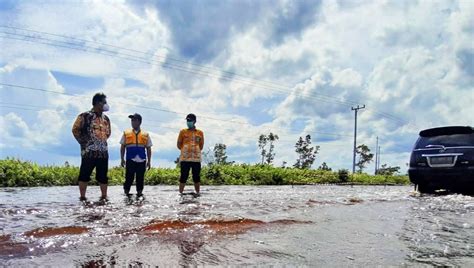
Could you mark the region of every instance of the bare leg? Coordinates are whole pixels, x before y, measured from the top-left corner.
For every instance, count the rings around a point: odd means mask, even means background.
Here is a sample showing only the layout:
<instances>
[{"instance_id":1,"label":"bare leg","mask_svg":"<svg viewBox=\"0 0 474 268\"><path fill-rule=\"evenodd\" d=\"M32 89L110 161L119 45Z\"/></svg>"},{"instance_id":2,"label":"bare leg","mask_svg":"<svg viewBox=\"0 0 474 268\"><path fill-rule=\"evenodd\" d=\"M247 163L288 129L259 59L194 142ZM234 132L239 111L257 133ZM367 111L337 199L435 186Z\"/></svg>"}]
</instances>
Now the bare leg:
<instances>
[{"instance_id":1,"label":"bare leg","mask_svg":"<svg viewBox=\"0 0 474 268\"><path fill-rule=\"evenodd\" d=\"M185 185L185 183L180 183L179 188L179 193L183 193Z\"/></svg>"},{"instance_id":2,"label":"bare leg","mask_svg":"<svg viewBox=\"0 0 474 268\"><path fill-rule=\"evenodd\" d=\"M200 183L198 182L196 183L194 183L195 192L198 194L200 193Z\"/></svg>"},{"instance_id":3,"label":"bare leg","mask_svg":"<svg viewBox=\"0 0 474 268\"><path fill-rule=\"evenodd\" d=\"M100 197L103 198L107 198L107 186L109 185L105 184L100 184L100 188L102 196Z\"/></svg>"},{"instance_id":4,"label":"bare leg","mask_svg":"<svg viewBox=\"0 0 474 268\"><path fill-rule=\"evenodd\" d=\"M86 197L86 191L88 183L87 182L79 181L80 198L83 199L87 198Z\"/></svg>"}]
</instances>

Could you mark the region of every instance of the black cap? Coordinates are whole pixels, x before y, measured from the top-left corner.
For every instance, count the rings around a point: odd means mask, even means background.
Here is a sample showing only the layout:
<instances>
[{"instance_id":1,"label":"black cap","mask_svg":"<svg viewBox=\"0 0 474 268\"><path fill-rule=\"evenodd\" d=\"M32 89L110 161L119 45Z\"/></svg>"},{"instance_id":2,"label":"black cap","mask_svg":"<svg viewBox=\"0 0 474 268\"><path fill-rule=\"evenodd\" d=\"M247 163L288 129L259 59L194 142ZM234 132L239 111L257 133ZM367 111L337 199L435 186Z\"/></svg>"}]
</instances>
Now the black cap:
<instances>
[{"instance_id":1,"label":"black cap","mask_svg":"<svg viewBox=\"0 0 474 268\"><path fill-rule=\"evenodd\" d=\"M188 114L186 117L186 120L191 121L196 121L196 115L195 115L191 113L192 114Z\"/></svg>"},{"instance_id":2,"label":"black cap","mask_svg":"<svg viewBox=\"0 0 474 268\"><path fill-rule=\"evenodd\" d=\"M127 116L132 119L138 119L141 123L142 121L142 116L140 114L137 113Z\"/></svg>"}]
</instances>

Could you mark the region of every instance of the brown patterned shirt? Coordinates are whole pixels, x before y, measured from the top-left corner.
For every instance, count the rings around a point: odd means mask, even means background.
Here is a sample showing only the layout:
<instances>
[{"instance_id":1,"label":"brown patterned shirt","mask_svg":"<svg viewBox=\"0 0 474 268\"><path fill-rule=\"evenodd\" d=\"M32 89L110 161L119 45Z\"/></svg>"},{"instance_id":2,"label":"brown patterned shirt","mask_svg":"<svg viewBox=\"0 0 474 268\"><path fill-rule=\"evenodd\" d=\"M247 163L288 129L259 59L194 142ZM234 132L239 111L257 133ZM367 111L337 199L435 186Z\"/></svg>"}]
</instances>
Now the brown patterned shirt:
<instances>
[{"instance_id":1,"label":"brown patterned shirt","mask_svg":"<svg viewBox=\"0 0 474 268\"><path fill-rule=\"evenodd\" d=\"M177 146L181 152L180 157L180 161L193 162L201 162L201 152L203 148L204 144L204 135L202 131L197 129L184 129L180 131L177 142Z\"/></svg>"},{"instance_id":2,"label":"brown patterned shirt","mask_svg":"<svg viewBox=\"0 0 474 268\"><path fill-rule=\"evenodd\" d=\"M108 151L107 140L111 134L110 119L104 114L99 115L92 110L79 114L73 125L72 132L75 138L81 146L81 156L84 158L108 158Z\"/></svg>"}]
</instances>

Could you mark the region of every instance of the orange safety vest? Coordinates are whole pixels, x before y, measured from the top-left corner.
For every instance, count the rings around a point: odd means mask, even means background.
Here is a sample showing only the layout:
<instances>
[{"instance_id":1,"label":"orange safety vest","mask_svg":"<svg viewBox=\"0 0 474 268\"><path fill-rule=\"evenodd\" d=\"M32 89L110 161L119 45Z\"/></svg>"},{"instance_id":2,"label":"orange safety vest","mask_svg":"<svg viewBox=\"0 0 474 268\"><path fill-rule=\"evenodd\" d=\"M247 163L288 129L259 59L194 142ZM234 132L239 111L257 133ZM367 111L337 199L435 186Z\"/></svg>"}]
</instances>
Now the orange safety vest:
<instances>
[{"instance_id":1,"label":"orange safety vest","mask_svg":"<svg viewBox=\"0 0 474 268\"><path fill-rule=\"evenodd\" d=\"M124 131L125 141L126 150L127 150L126 154L126 158L127 160L132 159L137 155L142 159L146 159L145 148L148 142L149 136L150 135L146 132L141 130L137 133L132 129L127 129L129 130Z\"/></svg>"}]
</instances>

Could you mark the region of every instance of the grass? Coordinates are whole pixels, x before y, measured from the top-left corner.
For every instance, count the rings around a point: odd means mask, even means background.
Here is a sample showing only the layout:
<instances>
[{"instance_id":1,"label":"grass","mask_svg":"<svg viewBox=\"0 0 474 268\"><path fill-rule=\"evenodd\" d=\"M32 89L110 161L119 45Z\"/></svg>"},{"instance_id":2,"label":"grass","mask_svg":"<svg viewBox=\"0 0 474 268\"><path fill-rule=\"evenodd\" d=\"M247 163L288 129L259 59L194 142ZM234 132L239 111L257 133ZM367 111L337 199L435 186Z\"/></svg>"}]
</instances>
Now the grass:
<instances>
[{"instance_id":1,"label":"grass","mask_svg":"<svg viewBox=\"0 0 474 268\"><path fill-rule=\"evenodd\" d=\"M273 167L268 165L256 165L241 164L237 165L213 165L203 168L201 174L201 183L205 185L294 185L347 183L367 185L386 184L392 184L403 185L410 184L408 177L403 175L386 176L382 175L356 174L348 176L347 171L339 171L339 172L320 170ZM31 162L8 158L0 161L0 187L20 187L76 185L80 167L70 166L42 166ZM179 168L153 168L145 174L145 185L177 185L180 173ZM109 185L121 185L124 181L124 168L114 167L108 171ZM90 184L97 184L94 178ZM93 179L95 174L91 174ZM192 182L191 178L188 182Z\"/></svg>"}]
</instances>

